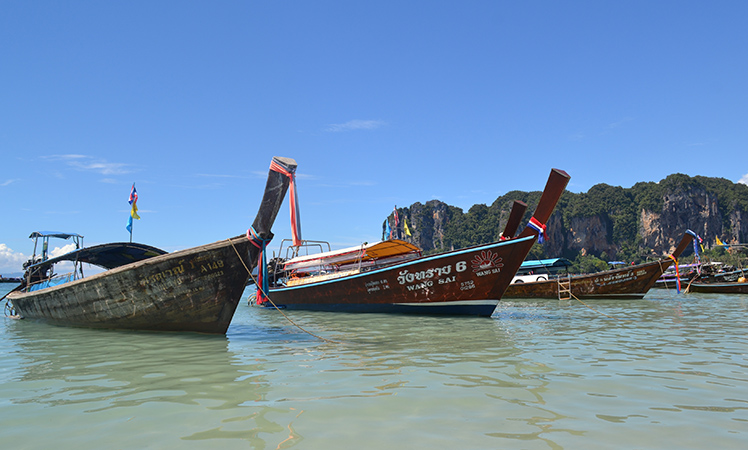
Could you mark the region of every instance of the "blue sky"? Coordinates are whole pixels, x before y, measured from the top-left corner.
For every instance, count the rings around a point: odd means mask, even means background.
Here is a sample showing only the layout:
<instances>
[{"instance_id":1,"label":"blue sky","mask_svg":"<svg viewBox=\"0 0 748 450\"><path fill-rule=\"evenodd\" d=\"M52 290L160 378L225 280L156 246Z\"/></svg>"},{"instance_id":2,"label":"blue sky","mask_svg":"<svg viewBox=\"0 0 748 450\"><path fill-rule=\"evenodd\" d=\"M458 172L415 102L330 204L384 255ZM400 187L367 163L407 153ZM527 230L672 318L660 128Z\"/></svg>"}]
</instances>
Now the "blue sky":
<instances>
[{"instance_id":1,"label":"blue sky","mask_svg":"<svg viewBox=\"0 0 748 450\"><path fill-rule=\"evenodd\" d=\"M296 158L303 238L330 241L336 248L379 240L383 219L397 206L438 199L466 210L475 203L489 203L510 190L541 190L552 166L571 173L570 191L582 192L599 183L628 187L640 181L659 181L671 173L720 177L738 182L748 174L745 152L748 139L748 35L745 31L748 1L528 1L220 1L0 1L0 123L2 221L0 225L0 274L16 272L33 247L28 235L36 229L80 232L88 245L129 239L126 226L130 185L137 184L141 220L135 223L134 240L172 251L245 233L257 210L272 155ZM291 232L286 204L276 222L274 248Z\"/></svg>"}]
</instances>

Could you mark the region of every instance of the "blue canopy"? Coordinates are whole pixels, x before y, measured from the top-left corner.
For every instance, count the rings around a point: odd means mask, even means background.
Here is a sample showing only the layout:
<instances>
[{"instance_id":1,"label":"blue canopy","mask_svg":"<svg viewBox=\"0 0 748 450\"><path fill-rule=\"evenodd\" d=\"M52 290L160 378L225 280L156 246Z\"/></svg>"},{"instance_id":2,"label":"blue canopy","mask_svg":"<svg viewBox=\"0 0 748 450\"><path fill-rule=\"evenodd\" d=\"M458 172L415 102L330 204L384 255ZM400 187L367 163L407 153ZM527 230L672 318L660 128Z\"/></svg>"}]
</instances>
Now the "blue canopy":
<instances>
[{"instance_id":1,"label":"blue canopy","mask_svg":"<svg viewBox=\"0 0 748 450\"><path fill-rule=\"evenodd\" d=\"M62 261L84 262L105 268L110 269L131 263L144 260L156 256L166 254L165 251L148 245L135 243L109 243L72 251L63 255L49 259L34 265L31 267L46 266Z\"/></svg>"},{"instance_id":2,"label":"blue canopy","mask_svg":"<svg viewBox=\"0 0 748 450\"><path fill-rule=\"evenodd\" d=\"M84 237L78 234L62 232L52 231L34 231L28 238L35 239L41 237L52 237L64 239L68 239L72 237L77 237L82 239Z\"/></svg>"},{"instance_id":3,"label":"blue canopy","mask_svg":"<svg viewBox=\"0 0 748 450\"><path fill-rule=\"evenodd\" d=\"M525 261L521 264L520 269L527 269L525 270L533 269L554 267L555 268L559 268L571 266L573 263L569 260L565 258L553 258L555 259L533 260L529 260Z\"/></svg>"}]
</instances>

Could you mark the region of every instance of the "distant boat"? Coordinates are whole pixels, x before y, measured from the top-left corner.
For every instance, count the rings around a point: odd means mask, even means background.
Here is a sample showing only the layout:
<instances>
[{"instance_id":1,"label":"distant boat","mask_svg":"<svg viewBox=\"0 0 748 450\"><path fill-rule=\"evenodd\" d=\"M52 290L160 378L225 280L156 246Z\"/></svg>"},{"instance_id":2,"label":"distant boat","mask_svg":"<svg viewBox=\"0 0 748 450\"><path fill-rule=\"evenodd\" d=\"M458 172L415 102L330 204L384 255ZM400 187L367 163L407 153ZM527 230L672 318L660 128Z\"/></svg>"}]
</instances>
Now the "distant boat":
<instances>
[{"instance_id":1,"label":"distant boat","mask_svg":"<svg viewBox=\"0 0 748 450\"><path fill-rule=\"evenodd\" d=\"M686 288L686 292L703 293L736 294L748 294L748 281L744 270L740 269L736 270L701 271L702 273L689 282Z\"/></svg>"},{"instance_id":2,"label":"distant boat","mask_svg":"<svg viewBox=\"0 0 748 450\"><path fill-rule=\"evenodd\" d=\"M570 177L566 172L554 169L550 175L544 191L531 222L519 237L430 256L417 256L418 249L401 241L386 241L343 251L346 259L341 259L341 252L331 252L315 256L304 256L278 262L279 272L273 278L275 283L265 291L269 300L263 300L262 288L259 293L258 303L264 306L275 305L280 308L328 311L440 314L455 314L485 316L491 315L518 268L543 229Z\"/></svg>"},{"instance_id":3,"label":"distant boat","mask_svg":"<svg viewBox=\"0 0 748 450\"><path fill-rule=\"evenodd\" d=\"M117 243L81 248L82 236L73 233L35 232L30 236L35 242L34 256L27 264L23 284L7 295L8 305L19 317L39 320L58 325L98 328L169 331L188 331L223 334L229 326L252 269L256 265L263 243L272 237L271 228L289 185L289 173L293 173L297 165L293 159L275 157L272 162L262 202L250 233L210 244L170 253L146 245L134 243ZM49 259L47 251L49 238L72 239L76 244L76 251ZM74 270L69 274L58 276L53 273L54 265L63 261L73 262ZM104 267L105 271L83 278L82 262ZM41 254L37 257L37 246L42 243Z\"/></svg>"},{"instance_id":4,"label":"distant boat","mask_svg":"<svg viewBox=\"0 0 748 450\"><path fill-rule=\"evenodd\" d=\"M636 265L623 265L619 263L614 264L620 268L589 274L547 276L537 271L531 276L518 276L506 290L503 298L547 298L568 299L574 297L581 299L642 299L662 274L674 261L670 257L655 261ZM685 249L692 239L691 234L685 233L680 243L671 256L676 259Z\"/></svg>"},{"instance_id":5,"label":"distant boat","mask_svg":"<svg viewBox=\"0 0 748 450\"><path fill-rule=\"evenodd\" d=\"M0 276L0 283L19 283L21 282L21 278L13 277L5 278L7 277Z\"/></svg>"},{"instance_id":6,"label":"distant boat","mask_svg":"<svg viewBox=\"0 0 748 450\"><path fill-rule=\"evenodd\" d=\"M748 294L748 281L745 281L745 278L741 278L739 281L723 282L710 282L692 281L687 287L687 292L714 294Z\"/></svg>"}]
</instances>

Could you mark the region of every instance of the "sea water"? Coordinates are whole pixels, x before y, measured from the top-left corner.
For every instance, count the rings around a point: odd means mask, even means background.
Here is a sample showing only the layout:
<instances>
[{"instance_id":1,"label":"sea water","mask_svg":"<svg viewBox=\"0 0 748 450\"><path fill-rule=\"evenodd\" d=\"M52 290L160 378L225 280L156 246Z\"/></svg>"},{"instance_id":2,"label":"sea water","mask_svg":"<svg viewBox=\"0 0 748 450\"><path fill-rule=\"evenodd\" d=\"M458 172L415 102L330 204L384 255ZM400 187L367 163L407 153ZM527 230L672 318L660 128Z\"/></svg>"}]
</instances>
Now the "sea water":
<instances>
[{"instance_id":1,"label":"sea water","mask_svg":"<svg viewBox=\"0 0 748 450\"><path fill-rule=\"evenodd\" d=\"M748 296L679 294L668 290L653 290L641 301L595 301L521 300L501 303L492 318L418 316L276 311L248 307L245 296L226 335L114 331L59 327L33 321L0 318L2 349L0 364L0 446L9 449L286 449L602 449L748 449ZM14 286L0 284L0 296Z\"/></svg>"}]
</instances>

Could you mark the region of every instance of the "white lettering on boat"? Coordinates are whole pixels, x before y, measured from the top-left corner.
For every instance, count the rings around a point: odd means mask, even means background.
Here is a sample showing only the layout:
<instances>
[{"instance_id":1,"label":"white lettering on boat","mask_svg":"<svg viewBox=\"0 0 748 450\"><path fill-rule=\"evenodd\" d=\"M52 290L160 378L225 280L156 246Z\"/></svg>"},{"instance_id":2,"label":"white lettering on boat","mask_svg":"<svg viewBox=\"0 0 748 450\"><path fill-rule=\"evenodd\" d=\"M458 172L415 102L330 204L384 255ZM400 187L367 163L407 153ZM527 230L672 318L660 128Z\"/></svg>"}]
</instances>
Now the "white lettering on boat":
<instances>
[{"instance_id":1,"label":"white lettering on boat","mask_svg":"<svg viewBox=\"0 0 748 450\"><path fill-rule=\"evenodd\" d=\"M462 281L460 289L463 291L472 290L470 289L475 289L475 285L473 280L469 280L467 281Z\"/></svg>"},{"instance_id":2,"label":"white lettering on boat","mask_svg":"<svg viewBox=\"0 0 748 450\"><path fill-rule=\"evenodd\" d=\"M593 281L595 285L600 286L613 285L635 280L642 275L642 272L647 273L643 270L636 273L636 275L633 271L623 272L625 273L612 274L601 277L595 278Z\"/></svg>"},{"instance_id":3,"label":"white lettering on boat","mask_svg":"<svg viewBox=\"0 0 748 450\"><path fill-rule=\"evenodd\" d=\"M400 271L398 278L399 284L413 283L417 281L419 282L424 280L428 280L450 274L452 270L451 264L440 268L433 268L417 272L411 273L407 270ZM465 262L457 262L457 270L459 273L460 264Z\"/></svg>"},{"instance_id":4,"label":"white lettering on boat","mask_svg":"<svg viewBox=\"0 0 748 450\"><path fill-rule=\"evenodd\" d=\"M365 285L369 294L380 291L390 289L390 287L387 279L382 279L380 280L370 281L365 283Z\"/></svg>"}]
</instances>

